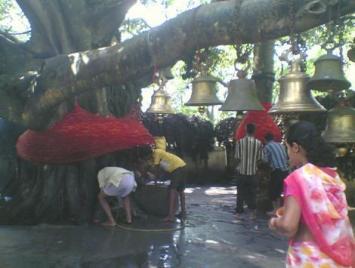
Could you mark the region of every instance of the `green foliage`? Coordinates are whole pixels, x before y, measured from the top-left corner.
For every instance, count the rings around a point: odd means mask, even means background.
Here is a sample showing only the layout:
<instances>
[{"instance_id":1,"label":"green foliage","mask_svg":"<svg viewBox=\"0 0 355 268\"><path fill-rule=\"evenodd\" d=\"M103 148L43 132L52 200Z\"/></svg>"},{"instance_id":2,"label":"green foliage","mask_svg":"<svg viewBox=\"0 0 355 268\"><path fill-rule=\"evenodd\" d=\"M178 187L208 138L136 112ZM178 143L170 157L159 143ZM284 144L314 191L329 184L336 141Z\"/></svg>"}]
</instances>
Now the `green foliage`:
<instances>
[{"instance_id":1,"label":"green foliage","mask_svg":"<svg viewBox=\"0 0 355 268\"><path fill-rule=\"evenodd\" d=\"M0 3L0 21L5 19L8 15L9 17L9 11L12 6L13 8L13 2L9 0L1 0Z\"/></svg>"},{"instance_id":2,"label":"green foliage","mask_svg":"<svg viewBox=\"0 0 355 268\"><path fill-rule=\"evenodd\" d=\"M137 35L142 32L150 29L151 28L145 20L140 18L136 18L132 19L129 19L124 21L121 26L120 28L120 32L123 32L131 36Z\"/></svg>"},{"instance_id":3,"label":"green foliage","mask_svg":"<svg viewBox=\"0 0 355 268\"><path fill-rule=\"evenodd\" d=\"M21 41L26 41L30 37L29 33L30 27L29 23L27 19L18 5L14 0L0 0L0 31L2 31L9 34L8 38L11 39L12 36Z\"/></svg>"}]
</instances>

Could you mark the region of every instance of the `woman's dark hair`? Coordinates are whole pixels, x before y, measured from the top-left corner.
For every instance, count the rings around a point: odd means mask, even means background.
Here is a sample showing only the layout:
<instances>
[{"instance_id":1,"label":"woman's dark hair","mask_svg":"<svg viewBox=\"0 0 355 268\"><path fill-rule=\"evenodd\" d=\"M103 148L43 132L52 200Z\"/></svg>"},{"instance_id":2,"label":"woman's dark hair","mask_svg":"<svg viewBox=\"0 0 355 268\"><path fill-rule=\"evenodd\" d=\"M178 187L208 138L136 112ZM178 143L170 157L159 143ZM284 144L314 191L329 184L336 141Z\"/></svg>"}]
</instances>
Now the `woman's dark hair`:
<instances>
[{"instance_id":1,"label":"woman's dark hair","mask_svg":"<svg viewBox=\"0 0 355 268\"><path fill-rule=\"evenodd\" d=\"M333 146L325 142L323 138L321 137L319 132L313 123L306 121L300 121L292 125L291 125L286 135L286 140L289 145L292 145L292 143L296 143L300 145L306 152L306 156L308 161L313 164L322 167L334 167L336 162L335 159L335 151Z\"/></svg>"}]
</instances>

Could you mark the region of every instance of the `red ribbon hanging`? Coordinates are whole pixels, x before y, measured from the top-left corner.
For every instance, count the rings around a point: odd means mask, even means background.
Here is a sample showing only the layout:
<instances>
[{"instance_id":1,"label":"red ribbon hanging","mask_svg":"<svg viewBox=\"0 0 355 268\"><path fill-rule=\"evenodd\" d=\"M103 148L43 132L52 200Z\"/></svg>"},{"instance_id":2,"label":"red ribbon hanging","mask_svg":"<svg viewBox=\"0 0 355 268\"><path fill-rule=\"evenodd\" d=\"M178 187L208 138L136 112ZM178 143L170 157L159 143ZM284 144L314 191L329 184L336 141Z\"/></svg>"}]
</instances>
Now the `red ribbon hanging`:
<instances>
[{"instance_id":1,"label":"red ribbon hanging","mask_svg":"<svg viewBox=\"0 0 355 268\"><path fill-rule=\"evenodd\" d=\"M154 143L154 139L144 125L135 118L131 116L120 118L112 116L105 117L91 113L76 105L73 111L69 113L52 127L44 131L38 132L39 131L28 130L21 135L18 140L16 146L18 155L22 158L33 162L51 164L67 164L95 157L116 151L132 148L143 145L149 145Z\"/></svg>"}]
</instances>

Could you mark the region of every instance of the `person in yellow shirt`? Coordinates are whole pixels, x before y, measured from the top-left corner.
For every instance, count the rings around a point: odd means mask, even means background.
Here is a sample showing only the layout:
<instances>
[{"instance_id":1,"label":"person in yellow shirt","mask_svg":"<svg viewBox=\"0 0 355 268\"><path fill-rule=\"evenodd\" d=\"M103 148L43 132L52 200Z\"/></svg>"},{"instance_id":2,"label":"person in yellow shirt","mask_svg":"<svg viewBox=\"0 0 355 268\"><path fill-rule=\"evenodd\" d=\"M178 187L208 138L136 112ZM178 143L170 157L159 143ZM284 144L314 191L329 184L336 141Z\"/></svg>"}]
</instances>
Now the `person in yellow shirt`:
<instances>
[{"instance_id":1,"label":"person in yellow shirt","mask_svg":"<svg viewBox=\"0 0 355 268\"><path fill-rule=\"evenodd\" d=\"M169 204L168 215L164 220L170 222L174 221L175 213L177 208L177 204L176 200L179 198L181 209L181 215L182 219L186 218L185 196L184 192L185 188L185 173L184 171L186 164L181 158L173 154L166 151L166 142L165 137L155 137L155 148L153 151L153 162L154 166L157 166L167 173L171 183L169 187Z\"/></svg>"}]
</instances>

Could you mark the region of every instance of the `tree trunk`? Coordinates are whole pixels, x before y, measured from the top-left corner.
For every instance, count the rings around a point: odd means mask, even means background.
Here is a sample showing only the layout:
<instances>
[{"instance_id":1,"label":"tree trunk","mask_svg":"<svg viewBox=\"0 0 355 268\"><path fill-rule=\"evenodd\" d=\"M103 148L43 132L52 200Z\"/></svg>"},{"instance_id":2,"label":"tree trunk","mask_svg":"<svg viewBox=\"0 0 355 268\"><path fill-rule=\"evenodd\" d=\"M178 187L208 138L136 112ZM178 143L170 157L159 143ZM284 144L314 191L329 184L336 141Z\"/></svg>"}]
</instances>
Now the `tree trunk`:
<instances>
[{"instance_id":1,"label":"tree trunk","mask_svg":"<svg viewBox=\"0 0 355 268\"><path fill-rule=\"evenodd\" d=\"M255 81L258 95L260 102L265 102L272 103L272 92L275 73L274 75L274 41L269 41L264 43L258 44L255 46L254 53L254 69L253 78Z\"/></svg>"},{"instance_id":2,"label":"tree trunk","mask_svg":"<svg viewBox=\"0 0 355 268\"><path fill-rule=\"evenodd\" d=\"M103 114L112 113L117 116L121 116L128 112L130 107L138 98L141 88L151 83L153 69L169 66L186 57L197 49L225 44L252 43L269 40L288 34L292 26L294 32L301 32L326 22L331 19L327 14L311 15L304 8L304 0L278 0L220 1L198 7L183 13L160 26L117 45L109 46L128 9L136 1L118 0L103 1L69 0L58 0L44 1L26 0L18 2L30 22L32 34L30 40L25 44L11 43L11 46L22 50L17 62L24 73L18 76L5 72L1 73L0 102L0 116L18 122L31 129L42 130L59 120L73 106L74 96L78 96L79 103L90 111ZM94 211L98 189L96 177L98 169L106 165L101 157L66 166L36 165L19 159L16 174L7 190L7 194L14 198L1 209L1 222L13 224L60 223L82 223L91 221ZM341 15L355 12L355 2L347 1L338 9ZM113 165L125 165L122 151L115 160ZM23 58L27 59L29 54L40 60L23 63ZM290 21L290 11L297 15L297 22ZM0 34L1 44L5 41ZM331 10L338 8L330 5Z\"/></svg>"},{"instance_id":3,"label":"tree trunk","mask_svg":"<svg viewBox=\"0 0 355 268\"><path fill-rule=\"evenodd\" d=\"M52 223L58 224L62 223L79 224L91 222L97 207L96 197L99 190L97 180L97 173L99 169L105 166L106 158L109 158L109 164L118 166L129 167L132 163L125 161L132 152L122 152L117 155L115 154L84 161L71 165L34 165L24 160L18 159L17 166L17 173L12 179L5 194L13 198L11 202L7 203L2 211L0 219L0 223L7 224L23 224ZM79 99L79 103L84 107L94 112L99 112L103 114L111 113L117 116L121 116L127 113L138 98L140 91L133 89L134 85L126 85L130 90L108 87L102 90L98 90L97 94L85 96ZM73 104L62 103L60 106L61 111L56 114L66 114ZM12 141L14 147L16 141ZM60 144L57 146L64 146L66 145ZM51 119L55 121L59 118Z\"/></svg>"}]
</instances>

